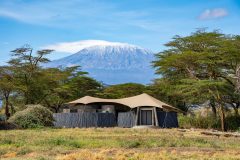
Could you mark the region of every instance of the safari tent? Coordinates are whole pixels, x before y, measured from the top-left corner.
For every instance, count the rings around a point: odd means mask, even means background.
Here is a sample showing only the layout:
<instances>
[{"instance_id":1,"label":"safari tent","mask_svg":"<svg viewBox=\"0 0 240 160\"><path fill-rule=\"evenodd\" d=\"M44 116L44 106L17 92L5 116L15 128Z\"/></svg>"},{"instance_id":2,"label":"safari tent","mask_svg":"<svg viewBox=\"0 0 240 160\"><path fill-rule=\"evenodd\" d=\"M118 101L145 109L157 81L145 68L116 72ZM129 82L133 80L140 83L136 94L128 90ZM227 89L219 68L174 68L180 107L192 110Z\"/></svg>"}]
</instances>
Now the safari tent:
<instances>
[{"instance_id":1,"label":"safari tent","mask_svg":"<svg viewBox=\"0 0 240 160\"><path fill-rule=\"evenodd\" d=\"M167 128L178 127L177 113L182 113L182 111L153 97L145 93L139 95L131 97L119 99L106 99L88 96L83 97L74 101L68 103L68 108L63 110L63 113L55 114L54 116L56 120L55 125L59 127L63 126L68 127L111 127L115 126L122 127L148 126L151 127L151 126Z\"/></svg>"}]
</instances>

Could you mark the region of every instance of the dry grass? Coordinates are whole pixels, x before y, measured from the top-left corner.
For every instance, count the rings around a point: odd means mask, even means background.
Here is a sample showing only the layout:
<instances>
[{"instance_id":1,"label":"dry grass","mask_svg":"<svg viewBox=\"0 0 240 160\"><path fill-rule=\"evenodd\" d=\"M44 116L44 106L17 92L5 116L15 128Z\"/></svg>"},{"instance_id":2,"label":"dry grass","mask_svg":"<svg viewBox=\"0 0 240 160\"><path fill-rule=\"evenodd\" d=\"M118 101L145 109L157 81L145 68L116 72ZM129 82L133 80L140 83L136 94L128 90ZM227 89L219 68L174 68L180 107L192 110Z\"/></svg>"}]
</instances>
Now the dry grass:
<instances>
[{"instance_id":1,"label":"dry grass","mask_svg":"<svg viewBox=\"0 0 240 160\"><path fill-rule=\"evenodd\" d=\"M36 159L43 160L47 159L70 160L80 159L81 160L95 160L93 159L104 160L116 159L119 160L138 160L143 159L147 160L152 159L240 159L240 138L233 137L213 136L206 136L199 133L203 130L198 130L182 132L176 129L134 129L112 128L106 128L70 129L56 129L44 128L46 129L30 130L22 130L0 131L0 159Z\"/></svg>"}]
</instances>

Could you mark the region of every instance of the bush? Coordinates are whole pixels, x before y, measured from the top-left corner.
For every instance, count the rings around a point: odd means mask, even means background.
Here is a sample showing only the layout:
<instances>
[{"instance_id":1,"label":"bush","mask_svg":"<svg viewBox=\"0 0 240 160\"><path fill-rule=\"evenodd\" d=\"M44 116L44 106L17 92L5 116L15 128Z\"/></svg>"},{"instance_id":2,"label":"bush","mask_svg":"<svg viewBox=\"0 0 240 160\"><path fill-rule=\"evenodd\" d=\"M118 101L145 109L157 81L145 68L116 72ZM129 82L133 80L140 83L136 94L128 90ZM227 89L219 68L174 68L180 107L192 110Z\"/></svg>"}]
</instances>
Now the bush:
<instances>
[{"instance_id":1,"label":"bush","mask_svg":"<svg viewBox=\"0 0 240 160\"><path fill-rule=\"evenodd\" d=\"M37 128L45 126L52 126L54 121L52 113L50 110L40 105L28 105L27 108L22 111L16 112L8 121L17 125L22 128Z\"/></svg>"},{"instance_id":2,"label":"bush","mask_svg":"<svg viewBox=\"0 0 240 160\"><path fill-rule=\"evenodd\" d=\"M16 125L5 121L0 121L0 130L8 130L15 129L18 127Z\"/></svg>"},{"instance_id":3,"label":"bush","mask_svg":"<svg viewBox=\"0 0 240 160\"><path fill-rule=\"evenodd\" d=\"M240 129L240 116L232 115L228 116L226 118L226 125L228 130L233 130L231 131L235 130L233 131L237 130L236 131Z\"/></svg>"},{"instance_id":4,"label":"bush","mask_svg":"<svg viewBox=\"0 0 240 160\"><path fill-rule=\"evenodd\" d=\"M179 122L179 126L183 128L195 128L212 129L221 129L221 122L219 117L215 117L211 115L209 115L205 117L199 116L201 115L191 116L185 116L179 115L179 119L178 117ZM225 120L226 124L227 130L235 131L239 129L240 127L240 116L232 115L227 115Z\"/></svg>"},{"instance_id":5,"label":"bush","mask_svg":"<svg viewBox=\"0 0 240 160\"><path fill-rule=\"evenodd\" d=\"M201 115L193 116L185 116L179 115L179 126L183 128L195 128L212 129L219 129L221 127L220 120L220 119L215 117L211 115L209 115L205 117L199 116Z\"/></svg>"}]
</instances>

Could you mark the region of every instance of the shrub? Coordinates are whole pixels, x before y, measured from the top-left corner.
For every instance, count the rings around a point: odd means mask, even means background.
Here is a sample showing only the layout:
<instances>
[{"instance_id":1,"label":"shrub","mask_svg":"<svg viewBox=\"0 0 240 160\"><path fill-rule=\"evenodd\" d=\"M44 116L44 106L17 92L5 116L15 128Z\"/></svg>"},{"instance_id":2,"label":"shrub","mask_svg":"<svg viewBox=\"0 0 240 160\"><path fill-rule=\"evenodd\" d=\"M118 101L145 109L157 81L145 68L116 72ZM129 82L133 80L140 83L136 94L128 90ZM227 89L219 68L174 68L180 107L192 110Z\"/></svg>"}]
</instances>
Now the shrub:
<instances>
[{"instance_id":1,"label":"shrub","mask_svg":"<svg viewBox=\"0 0 240 160\"><path fill-rule=\"evenodd\" d=\"M239 130L240 126L240 116L234 115L229 115L231 116L227 116L226 119L226 125L229 131L230 130Z\"/></svg>"},{"instance_id":2,"label":"shrub","mask_svg":"<svg viewBox=\"0 0 240 160\"><path fill-rule=\"evenodd\" d=\"M179 126L183 128L195 128L212 129L221 129L221 124L220 119L219 117L215 117L211 115L209 115L205 117L199 115L193 116L185 116L179 115L179 119L178 117L179 122ZM232 115L227 115L225 120L226 122L227 131L228 130L237 131L240 127L240 116Z\"/></svg>"},{"instance_id":3,"label":"shrub","mask_svg":"<svg viewBox=\"0 0 240 160\"><path fill-rule=\"evenodd\" d=\"M28 105L27 108L21 111L15 113L9 120L10 123L13 123L17 125L22 128L37 128L45 126L52 126L54 121L52 113L50 110L40 105Z\"/></svg>"},{"instance_id":4,"label":"shrub","mask_svg":"<svg viewBox=\"0 0 240 160\"><path fill-rule=\"evenodd\" d=\"M221 124L220 126L220 119L215 117L211 115L209 115L205 117L199 115L195 116L185 116L179 115L179 126L183 128L197 128L212 129L216 129L220 128Z\"/></svg>"},{"instance_id":5,"label":"shrub","mask_svg":"<svg viewBox=\"0 0 240 160\"><path fill-rule=\"evenodd\" d=\"M18 127L16 125L5 121L0 121L0 130L8 130L15 129Z\"/></svg>"}]
</instances>

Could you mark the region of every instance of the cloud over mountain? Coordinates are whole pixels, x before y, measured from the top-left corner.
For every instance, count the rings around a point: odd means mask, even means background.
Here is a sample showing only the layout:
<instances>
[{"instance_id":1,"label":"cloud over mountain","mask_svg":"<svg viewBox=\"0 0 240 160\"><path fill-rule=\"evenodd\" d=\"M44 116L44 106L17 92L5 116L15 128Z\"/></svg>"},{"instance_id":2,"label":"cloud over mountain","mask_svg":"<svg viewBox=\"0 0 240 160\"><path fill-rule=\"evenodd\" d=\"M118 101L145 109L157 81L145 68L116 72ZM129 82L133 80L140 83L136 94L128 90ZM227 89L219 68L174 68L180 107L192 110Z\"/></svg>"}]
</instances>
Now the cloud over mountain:
<instances>
[{"instance_id":1,"label":"cloud over mountain","mask_svg":"<svg viewBox=\"0 0 240 160\"><path fill-rule=\"evenodd\" d=\"M83 41L67 42L62 42L54 44L47 45L40 48L47 49L51 49L58 52L73 53L79 52L80 51L88 47L97 46L105 46L109 45L113 46L122 45L130 45L126 43L115 42L111 42L102 40L81 40Z\"/></svg>"}]
</instances>

